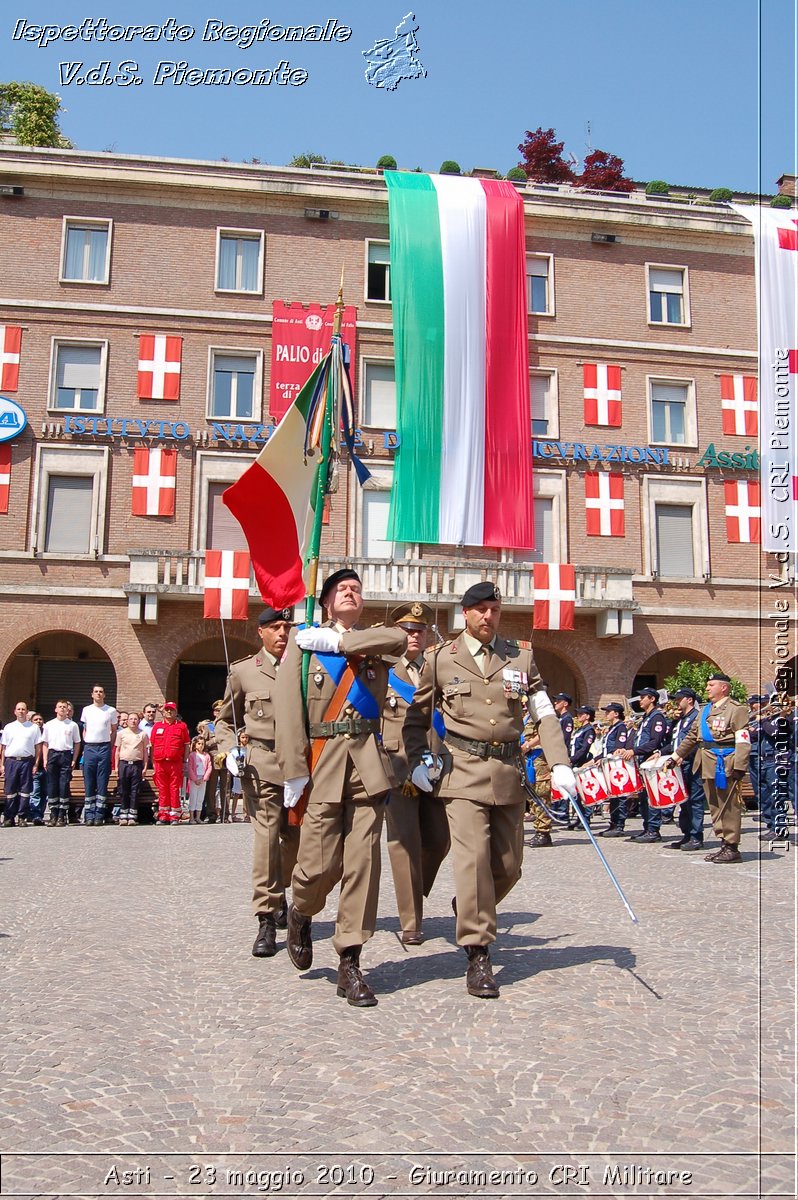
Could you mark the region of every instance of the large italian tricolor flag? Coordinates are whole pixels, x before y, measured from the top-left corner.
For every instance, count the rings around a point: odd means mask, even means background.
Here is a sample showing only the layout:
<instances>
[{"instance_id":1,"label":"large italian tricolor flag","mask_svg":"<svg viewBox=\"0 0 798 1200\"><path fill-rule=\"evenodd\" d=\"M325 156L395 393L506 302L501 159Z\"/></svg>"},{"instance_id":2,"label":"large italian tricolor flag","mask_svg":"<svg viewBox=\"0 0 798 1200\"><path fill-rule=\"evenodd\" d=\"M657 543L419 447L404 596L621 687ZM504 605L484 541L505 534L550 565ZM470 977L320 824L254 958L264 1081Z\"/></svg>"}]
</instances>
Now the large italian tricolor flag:
<instances>
[{"instance_id":1,"label":"large italian tricolor flag","mask_svg":"<svg viewBox=\"0 0 798 1200\"><path fill-rule=\"evenodd\" d=\"M525 548L534 546L523 200L510 182L386 171L389 199L392 293L397 393L397 428L401 440L397 451L390 517L390 537L402 541Z\"/></svg>"},{"instance_id":2,"label":"large italian tricolor flag","mask_svg":"<svg viewBox=\"0 0 798 1200\"><path fill-rule=\"evenodd\" d=\"M247 539L256 580L263 600L277 609L293 605L305 597L303 566L313 520L318 453L303 454L308 414L319 377L328 363L326 358L317 367L255 461L223 495L224 502L241 525Z\"/></svg>"}]
</instances>

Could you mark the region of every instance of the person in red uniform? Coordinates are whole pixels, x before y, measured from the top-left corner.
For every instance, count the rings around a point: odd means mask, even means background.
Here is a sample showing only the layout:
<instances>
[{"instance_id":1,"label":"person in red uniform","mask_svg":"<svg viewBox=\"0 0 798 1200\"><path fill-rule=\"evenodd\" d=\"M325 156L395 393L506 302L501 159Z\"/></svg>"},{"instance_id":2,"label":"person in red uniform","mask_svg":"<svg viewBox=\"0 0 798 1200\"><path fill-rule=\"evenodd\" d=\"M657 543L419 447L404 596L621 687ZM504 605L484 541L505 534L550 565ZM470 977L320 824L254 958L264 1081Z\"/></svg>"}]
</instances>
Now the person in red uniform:
<instances>
[{"instance_id":1,"label":"person in red uniform","mask_svg":"<svg viewBox=\"0 0 798 1200\"><path fill-rule=\"evenodd\" d=\"M164 718L155 723L150 733L155 784L158 792L158 824L178 824L181 819L180 793L184 772L184 764L188 755L190 743L190 735L186 724L177 718L177 706L172 702L166 702L163 706Z\"/></svg>"}]
</instances>

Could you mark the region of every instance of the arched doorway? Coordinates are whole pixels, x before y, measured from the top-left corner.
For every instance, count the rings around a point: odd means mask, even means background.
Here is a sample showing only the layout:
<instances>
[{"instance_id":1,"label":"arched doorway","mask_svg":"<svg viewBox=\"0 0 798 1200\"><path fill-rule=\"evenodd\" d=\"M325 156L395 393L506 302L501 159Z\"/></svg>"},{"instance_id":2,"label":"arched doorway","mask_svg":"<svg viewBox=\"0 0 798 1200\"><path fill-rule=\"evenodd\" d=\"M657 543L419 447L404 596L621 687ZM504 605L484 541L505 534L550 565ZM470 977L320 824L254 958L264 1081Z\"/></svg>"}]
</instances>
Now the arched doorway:
<instances>
[{"instance_id":1,"label":"arched doorway","mask_svg":"<svg viewBox=\"0 0 798 1200\"><path fill-rule=\"evenodd\" d=\"M675 674L680 662L686 660L691 662L708 661L716 668L720 666L706 652L691 648L681 647L661 650L652 655L640 665L632 681L630 695L636 695L642 687L650 687L659 688L663 687L665 678Z\"/></svg>"},{"instance_id":2,"label":"arched doorway","mask_svg":"<svg viewBox=\"0 0 798 1200\"><path fill-rule=\"evenodd\" d=\"M110 658L100 645L84 635L70 631L53 631L39 634L23 643L9 660L6 670L3 691L11 706L21 699L49 720L53 714L56 701L63 698L72 701L77 719L84 706L90 703L92 686L99 684L105 688L107 703L115 705L117 697L117 675Z\"/></svg>"},{"instance_id":3,"label":"arched doorway","mask_svg":"<svg viewBox=\"0 0 798 1200\"><path fill-rule=\"evenodd\" d=\"M169 675L167 698L174 699L182 718L193 733L199 721L210 716L213 702L224 696L227 677L223 643L220 636L201 641L183 651ZM230 663L251 654L257 649L252 642L227 635L227 646Z\"/></svg>"},{"instance_id":4,"label":"arched doorway","mask_svg":"<svg viewBox=\"0 0 798 1200\"><path fill-rule=\"evenodd\" d=\"M546 686L549 696L553 696L562 691L573 697L575 706L585 702L581 681L577 679L575 672L566 661L554 652L536 645L534 649L534 658L542 679Z\"/></svg>"}]
</instances>

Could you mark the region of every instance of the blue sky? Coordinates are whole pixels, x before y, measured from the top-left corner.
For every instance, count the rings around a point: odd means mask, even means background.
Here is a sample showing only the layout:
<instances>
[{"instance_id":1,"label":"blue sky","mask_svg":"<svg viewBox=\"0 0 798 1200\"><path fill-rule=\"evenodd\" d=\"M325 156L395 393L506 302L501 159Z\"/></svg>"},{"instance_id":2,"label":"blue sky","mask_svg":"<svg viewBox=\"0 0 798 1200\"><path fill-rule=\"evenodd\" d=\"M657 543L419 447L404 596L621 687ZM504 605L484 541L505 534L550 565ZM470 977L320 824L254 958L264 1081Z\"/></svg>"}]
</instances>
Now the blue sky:
<instances>
[{"instance_id":1,"label":"blue sky","mask_svg":"<svg viewBox=\"0 0 798 1200\"><path fill-rule=\"evenodd\" d=\"M770 192L781 172L795 172L795 0L526 0L459 0L296 0L154 3L108 0L103 7L80 0L11 2L0 18L0 80L30 79L63 96L62 130L78 148L163 156L285 163L296 153L314 151L347 162L373 165L381 154L392 153L401 166L437 170L443 159L455 158L464 169L483 165L505 171L518 161L517 146L528 128L553 126L569 152L582 159L589 146L619 154L635 179ZM112 24L161 24L170 17L197 30L189 41L110 43L57 41L45 48L12 38L16 23L68 25L102 15ZM419 20L419 56L428 73L425 79L404 82L392 93L366 84L362 51L392 31L411 9ZM275 68L282 58L309 75L304 85L263 87L152 85L158 62L185 61L194 68ZM207 19L238 26L257 25L266 16L273 24L320 25L333 18L354 30L349 41L322 44L263 42L245 50L230 42L201 40ZM113 70L125 59L137 62L143 83L129 86L60 84L59 62L83 62L87 69L109 59ZM761 96L758 76L760 24L762 53Z\"/></svg>"}]
</instances>

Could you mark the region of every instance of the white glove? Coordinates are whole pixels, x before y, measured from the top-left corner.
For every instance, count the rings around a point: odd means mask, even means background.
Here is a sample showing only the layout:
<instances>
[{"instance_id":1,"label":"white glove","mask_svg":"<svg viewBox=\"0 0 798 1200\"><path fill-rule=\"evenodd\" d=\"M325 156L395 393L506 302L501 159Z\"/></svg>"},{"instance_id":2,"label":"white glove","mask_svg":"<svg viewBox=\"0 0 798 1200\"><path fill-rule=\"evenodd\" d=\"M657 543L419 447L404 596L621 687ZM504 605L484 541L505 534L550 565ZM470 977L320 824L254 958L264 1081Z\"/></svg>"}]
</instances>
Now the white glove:
<instances>
[{"instance_id":1,"label":"white glove","mask_svg":"<svg viewBox=\"0 0 798 1200\"><path fill-rule=\"evenodd\" d=\"M305 775L284 781L284 799L283 803L286 808L294 808L299 801L309 780L309 776Z\"/></svg>"},{"instance_id":2,"label":"white glove","mask_svg":"<svg viewBox=\"0 0 798 1200\"><path fill-rule=\"evenodd\" d=\"M314 628L299 629L296 634L296 642L301 650L312 651L322 653L339 653L341 644L341 633L331 628Z\"/></svg>"},{"instance_id":3,"label":"white glove","mask_svg":"<svg viewBox=\"0 0 798 1200\"><path fill-rule=\"evenodd\" d=\"M233 777L239 777L241 773L242 757L235 749L229 752L226 758L225 764L228 771Z\"/></svg>"},{"instance_id":4,"label":"white glove","mask_svg":"<svg viewBox=\"0 0 798 1200\"><path fill-rule=\"evenodd\" d=\"M557 764L551 768L551 777L552 785L557 788L560 792L565 793L571 800L575 800L577 795L576 781L573 770L570 766L563 764Z\"/></svg>"},{"instance_id":5,"label":"white glove","mask_svg":"<svg viewBox=\"0 0 798 1200\"><path fill-rule=\"evenodd\" d=\"M415 787L424 792L429 793L433 792L433 785L429 777L428 767L425 764L421 763L412 771L411 780Z\"/></svg>"}]
</instances>

